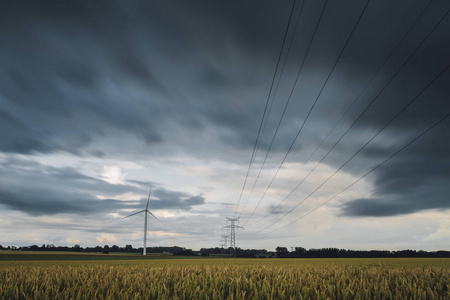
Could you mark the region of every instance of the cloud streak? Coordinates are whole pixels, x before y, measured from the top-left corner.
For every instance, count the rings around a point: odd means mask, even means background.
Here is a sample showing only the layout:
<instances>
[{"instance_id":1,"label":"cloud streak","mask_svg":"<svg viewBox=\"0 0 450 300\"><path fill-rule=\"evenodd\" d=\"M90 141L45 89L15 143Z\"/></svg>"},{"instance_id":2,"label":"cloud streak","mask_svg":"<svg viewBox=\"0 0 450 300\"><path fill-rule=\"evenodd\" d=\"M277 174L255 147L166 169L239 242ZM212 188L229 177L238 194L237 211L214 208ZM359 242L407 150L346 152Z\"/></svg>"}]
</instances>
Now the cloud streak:
<instances>
[{"instance_id":1,"label":"cloud streak","mask_svg":"<svg viewBox=\"0 0 450 300\"><path fill-rule=\"evenodd\" d=\"M291 6L273 1L164 1L133 1L125 5L120 1L64 2L50 1L2 1L0 7L0 201L5 212L23 213L29 216L92 216L104 221L144 207L149 187L153 187L151 209L164 211L181 222L172 232L184 230L190 235L201 234L199 227L217 228L218 217L234 210L254 145ZM254 215L260 217L289 193L286 183L299 168L301 176L315 165L363 112L360 119L293 197L284 208L291 208L323 181L324 172L335 171L423 89L450 61L450 18L446 17L436 26L450 8L447 0L388 1L384 0L370 3L303 128L269 194ZM295 34L291 26L286 39L292 42L283 72L275 75L280 84L272 101L244 195L248 195L269 147L311 39L313 41L258 183L243 216L254 208L299 130L366 3L354 0L328 1L315 37L313 33L325 1L306 1ZM409 217L421 211L448 211L450 149L449 124L445 122L367 178L364 191L359 190L340 200L334 217L362 221L366 218ZM401 147L425 128L450 111L450 75L447 71L359 154L311 200L310 207L324 195L331 195L348 176L357 178ZM308 163L308 158L332 129L331 133ZM185 221L194 216L206 219L206 223ZM299 1L293 13L294 25L300 11ZM88 229L98 232L116 234L99 227ZM364 87L378 70L378 74L360 96ZM289 186L295 186L301 179L295 177ZM364 111L374 97L377 101Z\"/></svg>"},{"instance_id":2,"label":"cloud streak","mask_svg":"<svg viewBox=\"0 0 450 300\"><path fill-rule=\"evenodd\" d=\"M2 182L0 192L0 204L12 209L35 215L56 214L95 214L116 212L125 209L136 209L145 207L148 198L144 196L137 201L110 199L106 197L98 200L97 194L124 194L128 192L146 195L147 187L143 188L131 185L124 181L123 183L111 182L84 175L72 168L62 168L48 167L34 163L25 162L21 160L17 161L5 161L1 166L8 166L9 173L7 178L1 175ZM193 196L186 193L167 190L157 186L154 194L159 198L150 205L155 209L164 209L189 210L196 206L204 204L205 200L201 195ZM24 166L31 167L33 169L24 169Z\"/></svg>"}]
</instances>

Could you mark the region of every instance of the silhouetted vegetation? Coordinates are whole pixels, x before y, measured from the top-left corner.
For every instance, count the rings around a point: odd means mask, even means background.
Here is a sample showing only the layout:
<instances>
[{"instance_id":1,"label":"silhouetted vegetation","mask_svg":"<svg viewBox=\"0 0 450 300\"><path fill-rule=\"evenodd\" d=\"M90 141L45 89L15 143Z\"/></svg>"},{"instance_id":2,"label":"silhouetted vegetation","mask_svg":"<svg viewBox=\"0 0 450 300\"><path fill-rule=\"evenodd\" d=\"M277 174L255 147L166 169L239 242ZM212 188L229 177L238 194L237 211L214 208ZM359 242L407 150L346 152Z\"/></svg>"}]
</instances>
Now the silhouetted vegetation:
<instances>
[{"instance_id":1,"label":"silhouetted vegetation","mask_svg":"<svg viewBox=\"0 0 450 300\"><path fill-rule=\"evenodd\" d=\"M271 254L273 255L275 254L264 249L246 249L236 248L235 251L232 247L226 248L221 248L217 247L215 248L202 248L201 247L200 252L202 256L232 256L244 258L253 258L266 257Z\"/></svg>"},{"instance_id":2,"label":"silhouetted vegetation","mask_svg":"<svg viewBox=\"0 0 450 300\"><path fill-rule=\"evenodd\" d=\"M450 251L440 250L441 251L405 250L392 251L386 250L350 250L334 248L308 249L301 247L292 248L290 252L287 247L277 247L275 252L268 251L264 249L218 248L202 248L198 251L176 246L171 247L147 247L147 254L155 253L179 256L232 256L242 258L269 258L273 257L282 258L388 258L411 257L450 257ZM132 253L139 254L143 252L143 248L133 248L131 244L124 247L120 247L116 245L108 245L82 248L79 244L71 247L65 246L56 246L52 244L41 246L35 245L18 247L12 246L4 247L0 245L0 250L23 251L55 251L86 252L94 252L107 254L110 253Z\"/></svg>"},{"instance_id":3,"label":"silhouetted vegetation","mask_svg":"<svg viewBox=\"0 0 450 300\"><path fill-rule=\"evenodd\" d=\"M307 250L301 247L295 247L290 253L286 247L276 247L276 254L278 258L387 258L410 257L450 257L450 251L431 251L429 252L421 250L418 251L414 250L401 250L397 251L379 250L350 250L334 248L311 249Z\"/></svg>"},{"instance_id":4,"label":"silhouetted vegetation","mask_svg":"<svg viewBox=\"0 0 450 300\"><path fill-rule=\"evenodd\" d=\"M0 250L23 251L55 251L62 252L66 251L75 252L87 252L102 253L106 254L111 253L134 253L139 254L143 252L143 247L135 248L131 245L127 245L124 247L120 247L116 245L109 246L109 245L90 247L83 248L79 245L75 245L71 247L65 246L56 246L52 244L46 245L45 244L41 246L35 245L18 247L12 246L4 247L0 245ZM176 246L172 247L147 247L147 253L160 253L173 254L187 250L185 248Z\"/></svg>"},{"instance_id":5,"label":"silhouetted vegetation","mask_svg":"<svg viewBox=\"0 0 450 300\"><path fill-rule=\"evenodd\" d=\"M182 249L184 250L180 250L173 253L173 255L178 256L198 256L198 253L195 252L191 249Z\"/></svg>"}]
</instances>

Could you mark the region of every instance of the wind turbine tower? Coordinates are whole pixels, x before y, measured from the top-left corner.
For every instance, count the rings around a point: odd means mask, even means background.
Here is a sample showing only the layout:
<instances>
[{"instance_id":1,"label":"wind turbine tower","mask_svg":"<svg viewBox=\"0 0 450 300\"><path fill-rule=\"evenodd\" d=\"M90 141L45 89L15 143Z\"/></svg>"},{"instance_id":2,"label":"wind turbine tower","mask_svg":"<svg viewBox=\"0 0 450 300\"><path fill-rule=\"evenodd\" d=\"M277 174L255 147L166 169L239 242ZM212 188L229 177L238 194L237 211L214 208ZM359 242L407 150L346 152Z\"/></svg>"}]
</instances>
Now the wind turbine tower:
<instances>
[{"instance_id":1,"label":"wind turbine tower","mask_svg":"<svg viewBox=\"0 0 450 300\"><path fill-rule=\"evenodd\" d=\"M132 214L127 216L122 219L124 219L129 217L140 213L145 212L144 232L144 242L143 255L146 255L147 235L147 226L148 220L147 222L148 214L149 214L152 216L161 223L159 219L155 216L148 210L149 202L151 195L151 188L150 190L146 207L145 209Z\"/></svg>"}]
</instances>

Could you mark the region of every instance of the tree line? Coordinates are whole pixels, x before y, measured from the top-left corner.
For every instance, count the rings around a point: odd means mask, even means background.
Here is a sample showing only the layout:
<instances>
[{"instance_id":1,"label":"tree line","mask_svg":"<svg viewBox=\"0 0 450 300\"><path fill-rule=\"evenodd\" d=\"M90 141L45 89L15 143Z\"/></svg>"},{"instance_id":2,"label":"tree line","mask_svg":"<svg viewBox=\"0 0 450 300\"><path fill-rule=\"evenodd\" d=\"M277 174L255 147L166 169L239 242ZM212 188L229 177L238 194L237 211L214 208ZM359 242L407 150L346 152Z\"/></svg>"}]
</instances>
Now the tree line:
<instances>
[{"instance_id":1,"label":"tree line","mask_svg":"<svg viewBox=\"0 0 450 300\"><path fill-rule=\"evenodd\" d=\"M114 253L114 252L121 253L142 253L144 247L135 248L131 245L127 245L124 247L120 247L116 245L109 246L109 245L90 247L86 247L84 248L77 244L71 247L65 246L56 246L52 244L47 245L43 244L42 246L35 245L27 246L23 246L19 247L13 246L4 247L0 245L0 250L23 251L60 251L81 252ZM185 248L176 246L170 247L147 247L147 253L166 253L170 254L181 253L186 250Z\"/></svg>"},{"instance_id":2,"label":"tree line","mask_svg":"<svg viewBox=\"0 0 450 300\"><path fill-rule=\"evenodd\" d=\"M287 247L277 247L275 252L264 249L218 248L220 247L210 248L201 248L200 251L196 251L182 247L174 246L169 247L147 247L147 253L159 253L178 256L221 256L228 257L230 256L244 258L381 258L414 257L450 257L450 251L440 250L441 251L405 250L392 251L386 250L353 250L333 248L310 249L308 250L302 247L292 247L290 252ZM81 247L80 245L68 246L56 246L52 244L44 245L40 246L36 245L16 247L17 246L10 246L4 247L0 244L0 250L21 251L59 251L82 252L113 253L132 253L139 254L143 252L143 248L134 248L131 244L124 247L120 247L116 245L109 246L109 245L90 247Z\"/></svg>"},{"instance_id":3,"label":"tree line","mask_svg":"<svg viewBox=\"0 0 450 300\"><path fill-rule=\"evenodd\" d=\"M410 250L411 249L405 250L392 251L386 250L353 250L333 248L310 249L308 250L302 247L294 247L291 252L285 247L276 247L276 257L281 258L387 258L410 257L450 257L450 251L446 251L442 250L438 251Z\"/></svg>"}]
</instances>

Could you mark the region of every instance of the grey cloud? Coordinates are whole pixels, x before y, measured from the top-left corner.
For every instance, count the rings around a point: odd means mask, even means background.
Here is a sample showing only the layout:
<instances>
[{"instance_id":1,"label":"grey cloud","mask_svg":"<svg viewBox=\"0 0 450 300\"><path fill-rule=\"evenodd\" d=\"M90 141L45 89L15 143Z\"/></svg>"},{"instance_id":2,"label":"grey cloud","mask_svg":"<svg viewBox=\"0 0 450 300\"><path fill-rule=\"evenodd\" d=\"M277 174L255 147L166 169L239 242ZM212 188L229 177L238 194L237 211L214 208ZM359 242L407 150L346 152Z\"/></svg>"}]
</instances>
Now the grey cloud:
<instances>
[{"instance_id":1,"label":"grey cloud","mask_svg":"<svg viewBox=\"0 0 450 300\"><path fill-rule=\"evenodd\" d=\"M86 195L73 193L69 195L65 192L52 190L44 188L39 189L37 188L32 189L24 187L19 192L15 191L8 191L8 189L3 188L0 195L0 203L14 210L19 210L34 215L50 215L59 213L68 214L90 214L102 211L103 212L112 212L119 208L124 206L119 204L122 201L112 200L104 200L102 202Z\"/></svg>"},{"instance_id":2,"label":"grey cloud","mask_svg":"<svg viewBox=\"0 0 450 300\"><path fill-rule=\"evenodd\" d=\"M8 113L0 110L0 127L3 128L2 132L0 133L1 137L0 144L0 150L6 152L29 153L32 148L40 152L46 152L49 150L47 145L43 144L40 140L33 135L32 129L25 124L15 118L15 117Z\"/></svg>"},{"instance_id":3,"label":"grey cloud","mask_svg":"<svg viewBox=\"0 0 450 300\"><path fill-rule=\"evenodd\" d=\"M399 196L379 198L366 198L353 200L343 205L341 213L342 216L355 217L387 217L408 214L431 209L446 210L450 209L450 203L441 193L448 193L450 189L443 189L445 190L428 191L424 191L424 193L412 194L403 194Z\"/></svg>"},{"instance_id":4,"label":"grey cloud","mask_svg":"<svg viewBox=\"0 0 450 300\"><path fill-rule=\"evenodd\" d=\"M227 54L235 56L237 64L230 69L222 63L213 62L224 48L214 46L205 36L185 28L202 27L213 36L219 31L228 31L231 40L239 27L248 21L245 13L240 12L239 22L234 24L236 15L230 20L216 5L208 8L218 16L211 20L198 3L188 7L176 2L165 4L156 2L151 5L139 1L125 9L119 2L100 2L93 4L72 3L64 5L49 2L44 4L4 3L3 17L4 33L2 52L5 73L0 75L3 79L1 102L10 116L20 115L24 126L18 127L8 121L5 132L15 130L15 136L21 136L22 145L4 135L1 151L22 153L64 151L80 154L81 150L93 144L96 137L110 135L112 127L140 137L149 144L162 143L171 132L164 129L167 122L164 115L171 114L170 122L179 122L182 128L185 123L210 126L194 120L206 120L196 110L210 100L197 98L198 103L187 108L182 94L177 93L193 82L187 75L194 72L191 58L210 66L198 75L199 90L205 90L204 85L213 92L236 83L235 75L246 80L240 84L248 83L248 75L254 76L250 64L245 75L241 74L240 57L245 40L232 41L238 47ZM217 121L216 126L223 127L240 122L239 130L246 128L253 116L246 115L243 119L233 115L234 121ZM167 15L168 11L182 16L187 8L191 15L197 16L198 20L182 18L177 21ZM245 36L251 36L258 30L260 40L265 34L258 29L260 20L252 22ZM235 108L227 106L227 101L236 95L230 94L217 100L230 115ZM203 112L209 121L216 122L215 105ZM196 48L193 41L198 38L202 41ZM236 139L237 143L247 143L247 139ZM169 62L171 58L177 58L177 64ZM233 8L226 6L226 10L237 11ZM23 128L34 128L31 133ZM218 46L223 42L217 37ZM252 99L252 105L260 105ZM212 21L213 27L205 26ZM264 9L257 13L260 17Z\"/></svg>"},{"instance_id":5,"label":"grey cloud","mask_svg":"<svg viewBox=\"0 0 450 300\"><path fill-rule=\"evenodd\" d=\"M192 196L185 193L169 191L164 189L157 189L153 194L156 199L152 201L150 205L150 209L169 209L184 210L188 210L192 209L195 205L201 205L205 203L205 199L202 195Z\"/></svg>"},{"instance_id":6,"label":"grey cloud","mask_svg":"<svg viewBox=\"0 0 450 300\"><path fill-rule=\"evenodd\" d=\"M132 48L128 49L125 43L113 35L107 34L108 29L107 24L96 24L91 30L83 31L85 24L83 17L92 18L92 12L80 4L74 9L85 12L78 17L69 7L57 5L50 12L46 6L35 5L34 9L22 3L24 11L17 10L9 15L5 12L4 25L9 31L4 32L3 46L0 55L4 73L0 74L2 95L0 102L6 111L2 113L1 119L6 125L2 131L1 151L27 153L34 151L43 152L62 150L74 153L90 144L94 136L105 133L104 126L116 127L140 136L149 144L162 141L161 135L153 130L157 114L136 116L136 108L125 104L129 99L123 99L119 102L111 98L119 95L109 95L102 86L106 82L110 81L113 85L141 80L141 84L151 90L166 92L164 87L155 78L146 64L140 60ZM22 22L30 13L36 24L27 27L28 21ZM11 115L21 115L21 123L11 122ZM13 131L20 143L4 135ZM9 50L14 48L18 48L12 54ZM109 50L108 45L117 45ZM12 8L21 4L10 4ZM61 138L70 135L67 139Z\"/></svg>"},{"instance_id":7,"label":"grey cloud","mask_svg":"<svg viewBox=\"0 0 450 300\"><path fill-rule=\"evenodd\" d=\"M270 213L272 215L283 215L285 214L293 208L293 205L292 205L285 203L281 204L283 205L278 206L278 204L276 204L268 206L267 211L266 213Z\"/></svg>"},{"instance_id":8,"label":"grey cloud","mask_svg":"<svg viewBox=\"0 0 450 300\"><path fill-rule=\"evenodd\" d=\"M450 123L447 121L434 129L400 153L385 165L379 168L373 176L374 189L373 198L352 200L344 204L341 209L342 214L348 216L388 216L412 213L429 209L450 209L450 203L448 196L450 188L446 183L450 178L450 172L448 168L450 164L450 144L447 140L442 138L449 129ZM375 156L379 159L383 156L387 157L389 152L393 153L393 149L386 148L381 151L371 151L371 159Z\"/></svg>"},{"instance_id":9,"label":"grey cloud","mask_svg":"<svg viewBox=\"0 0 450 300\"><path fill-rule=\"evenodd\" d=\"M2 168L8 167L8 174L0 175L1 182L0 187L0 204L12 209L36 215L57 214L93 214L109 212L117 212L123 209L141 209L146 206L147 196L143 197L138 201L122 201L111 199L99 200L96 195L107 195L131 192L147 195L149 186L157 187L154 192L158 199L152 202L151 207L155 209L166 209L189 210L194 207L205 203L205 199L201 195L195 196L180 192L163 189L152 183L131 180L130 183L137 183L142 187L137 187L126 184L119 184L113 185L93 177L84 175L72 168L59 168L42 166L35 162L11 159L1 163ZM68 189L72 192L67 193Z\"/></svg>"},{"instance_id":10,"label":"grey cloud","mask_svg":"<svg viewBox=\"0 0 450 300\"><path fill-rule=\"evenodd\" d=\"M147 181L135 180L128 180L125 182L129 183L136 184L142 187L143 188L147 188L155 186L153 183Z\"/></svg>"},{"instance_id":11,"label":"grey cloud","mask_svg":"<svg viewBox=\"0 0 450 300\"><path fill-rule=\"evenodd\" d=\"M123 3L119 1L100 1L95 3L46 1L41 3L2 1L0 12L0 152L28 154L65 151L78 155L92 155L98 157L131 156L162 157L180 151L192 156L247 164L256 136L289 12L290 6L268 1L266 7L259 2L221 1L160 1ZM303 161L321 141L423 9L429 1L414 1L414 5L405 0L372 2L315 107L292 152L297 160ZM330 2L274 144L269 160L274 164L280 161L304 119L361 10L363 3L356 1ZM450 42L447 34L450 22L447 18L401 73L324 163L336 168L391 118L449 62ZM358 175L397 148L442 113L450 111L448 73L431 88L384 133L384 139L376 140L345 171ZM433 192L433 181L448 180L448 175L434 161L446 161L447 143L441 133L428 139L423 149L418 148L401 163L375 172L375 200L391 194L394 203L400 203L400 193L408 199L412 183L423 185L425 191ZM324 1L306 1L293 46L266 128L258 158L267 150ZM434 2L370 87L336 130L342 133L386 83L448 8L447 1L439 0ZM120 192L131 188L127 186L115 186L66 170L48 169L47 187L69 186L68 179L74 179L78 190ZM202 197L160 191L160 200L155 202L155 207L181 207L189 209L204 202ZM121 139L132 136L143 142L142 148ZM30 183L41 174L16 174ZM319 152L331 147L338 136L336 131ZM92 196L80 192L79 197L87 202ZM19 195L8 194L6 187L4 193L22 203ZM429 207L446 207L446 203L439 201ZM411 166L417 166L413 171L397 173ZM61 195L55 192L52 204ZM42 192L36 184L30 184L37 191ZM144 189L146 184L134 182Z\"/></svg>"}]
</instances>

